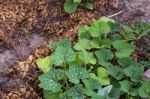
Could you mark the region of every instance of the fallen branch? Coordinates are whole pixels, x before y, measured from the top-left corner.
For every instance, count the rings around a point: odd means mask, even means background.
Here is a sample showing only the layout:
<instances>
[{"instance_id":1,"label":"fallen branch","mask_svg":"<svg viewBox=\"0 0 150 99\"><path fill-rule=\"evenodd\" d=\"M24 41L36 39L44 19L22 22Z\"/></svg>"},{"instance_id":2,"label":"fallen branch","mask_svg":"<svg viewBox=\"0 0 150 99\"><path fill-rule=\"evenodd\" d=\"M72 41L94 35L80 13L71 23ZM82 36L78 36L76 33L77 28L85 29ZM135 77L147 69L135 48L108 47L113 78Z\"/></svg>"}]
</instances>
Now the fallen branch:
<instances>
[{"instance_id":1,"label":"fallen branch","mask_svg":"<svg viewBox=\"0 0 150 99\"><path fill-rule=\"evenodd\" d=\"M112 15L108 16L108 18L110 18L114 17L123 13L123 11L120 11Z\"/></svg>"}]
</instances>

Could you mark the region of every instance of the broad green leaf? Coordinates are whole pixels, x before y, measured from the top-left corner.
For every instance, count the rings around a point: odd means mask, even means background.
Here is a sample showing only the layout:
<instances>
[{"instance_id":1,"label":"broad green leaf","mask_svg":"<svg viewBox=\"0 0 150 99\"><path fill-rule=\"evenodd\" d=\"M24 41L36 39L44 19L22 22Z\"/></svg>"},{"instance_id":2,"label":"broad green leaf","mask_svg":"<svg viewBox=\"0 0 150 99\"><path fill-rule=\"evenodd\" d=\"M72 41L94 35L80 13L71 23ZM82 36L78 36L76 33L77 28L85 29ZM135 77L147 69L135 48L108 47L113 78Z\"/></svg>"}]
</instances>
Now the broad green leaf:
<instances>
[{"instance_id":1,"label":"broad green leaf","mask_svg":"<svg viewBox=\"0 0 150 99\"><path fill-rule=\"evenodd\" d=\"M98 95L97 92L90 90L85 88L84 90L83 88L83 92L88 96L92 98L89 99L105 99L105 96Z\"/></svg>"},{"instance_id":2,"label":"broad green leaf","mask_svg":"<svg viewBox=\"0 0 150 99\"><path fill-rule=\"evenodd\" d=\"M130 57L128 57L124 58L118 59L118 63L123 67L127 67L131 65L138 66L139 64Z\"/></svg>"},{"instance_id":3,"label":"broad green leaf","mask_svg":"<svg viewBox=\"0 0 150 99\"><path fill-rule=\"evenodd\" d=\"M48 73L47 73L50 77L52 79L56 81L62 80L64 76L64 71L60 69L51 69L51 71L50 69Z\"/></svg>"},{"instance_id":4,"label":"broad green leaf","mask_svg":"<svg viewBox=\"0 0 150 99\"><path fill-rule=\"evenodd\" d=\"M88 79L84 79L83 82L86 88L90 90L93 90L98 89L102 86L101 85L97 80L90 78Z\"/></svg>"},{"instance_id":5,"label":"broad green leaf","mask_svg":"<svg viewBox=\"0 0 150 99\"><path fill-rule=\"evenodd\" d=\"M88 52L84 50L83 49L80 53L80 59L82 59L85 64L96 64L96 59L93 53L92 52Z\"/></svg>"},{"instance_id":6,"label":"broad green leaf","mask_svg":"<svg viewBox=\"0 0 150 99\"><path fill-rule=\"evenodd\" d=\"M94 96L90 99L106 99L105 96L97 95L95 96Z\"/></svg>"},{"instance_id":7,"label":"broad green leaf","mask_svg":"<svg viewBox=\"0 0 150 99\"><path fill-rule=\"evenodd\" d=\"M122 40L122 38L120 34L115 34L113 35L113 39L114 41L118 40Z\"/></svg>"},{"instance_id":8,"label":"broad green leaf","mask_svg":"<svg viewBox=\"0 0 150 99\"><path fill-rule=\"evenodd\" d=\"M108 76L107 70L105 68L101 67L100 66L97 70L97 76L93 73L90 74L90 76L91 78L96 80L99 81L100 84L103 85L109 85L110 84L110 80Z\"/></svg>"},{"instance_id":9,"label":"broad green leaf","mask_svg":"<svg viewBox=\"0 0 150 99\"><path fill-rule=\"evenodd\" d=\"M89 2L87 2L83 4L84 7L91 10L93 9L93 4Z\"/></svg>"},{"instance_id":10,"label":"broad green leaf","mask_svg":"<svg viewBox=\"0 0 150 99\"><path fill-rule=\"evenodd\" d=\"M109 24L107 23L110 22L114 22L114 20L109 19L105 17L101 17L98 21L100 25L99 29L100 27L100 33L106 33L106 34L110 32L111 32L111 28Z\"/></svg>"},{"instance_id":11,"label":"broad green leaf","mask_svg":"<svg viewBox=\"0 0 150 99\"><path fill-rule=\"evenodd\" d=\"M120 25L118 23L109 21L108 23L111 28L111 32L114 32L119 31L120 27Z\"/></svg>"},{"instance_id":12,"label":"broad green leaf","mask_svg":"<svg viewBox=\"0 0 150 99\"><path fill-rule=\"evenodd\" d=\"M69 99L69 97L67 92L67 91L60 94L58 99Z\"/></svg>"},{"instance_id":13,"label":"broad green leaf","mask_svg":"<svg viewBox=\"0 0 150 99\"><path fill-rule=\"evenodd\" d=\"M102 67L99 67L97 70L97 75L100 77L108 77L108 73L106 69Z\"/></svg>"},{"instance_id":14,"label":"broad green leaf","mask_svg":"<svg viewBox=\"0 0 150 99\"><path fill-rule=\"evenodd\" d=\"M89 49L91 49L90 40L86 39L82 39L80 40L75 44L74 48L77 50L81 50L86 49L84 50Z\"/></svg>"},{"instance_id":15,"label":"broad green leaf","mask_svg":"<svg viewBox=\"0 0 150 99\"><path fill-rule=\"evenodd\" d=\"M110 84L110 80L108 76L108 73L106 69L102 67L99 67L97 70L97 75L99 82L103 85L109 85Z\"/></svg>"},{"instance_id":16,"label":"broad green leaf","mask_svg":"<svg viewBox=\"0 0 150 99\"><path fill-rule=\"evenodd\" d=\"M66 72L66 74L69 79L69 81L75 84L79 84L81 79L84 79L89 78L89 73L85 68L81 67L80 66L75 64L71 64L69 67L69 68Z\"/></svg>"},{"instance_id":17,"label":"broad green leaf","mask_svg":"<svg viewBox=\"0 0 150 99\"><path fill-rule=\"evenodd\" d=\"M108 39L104 39L100 41L100 47L105 48L111 48L112 41Z\"/></svg>"},{"instance_id":18,"label":"broad green leaf","mask_svg":"<svg viewBox=\"0 0 150 99\"><path fill-rule=\"evenodd\" d=\"M109 66L110 65L109 60L111 60L114 56L112 52L110 50L106 49L102 48L104 49L101 49L97 51L94 52L98 60L98 63L103 66Z\"/></svg>"},{"instance_id":19,"label":"broad green leaf","mask_svg":"<svg viewBox=\"0 0 150 99\"><path fill-rule=\"evenodd\" d=\"M121 90L127 93L132 95L133 96L137 96L138 95L138 91L136 89L132 88L132 83L130 81L124 80L120 82L121 88Z\"/></svg>"},{"instance_id":20,"label":"broad green leaf","mask_svg":"<svg viewBox=\"0 0 150 99\"><path fill-rule=\"evenodd\" d=\"M118 80L120 80L124 77L122 68L118 67L119 66L115 66L109 65L111 66L107 67L108 73L112 76Z\"/></svg>"},{"instance_id":21,"label":"broad green leaf","mask_svg":"<svg viewBox=\"0 0 150 99\"><path fill-rule=\"evenodd\" d=\"M61 80L64 76L64 72L62 70L58 69L50 69L47 73L40 76L39 75L39 79L41 83L40 84L40 88L41 86L44 90L48 90L54 93L59 92L61 90L61 86L57 81Z\"/></svg>"},{"instance_id":22,"label":"broad green leaf","mask_svg":"<svg viewBox=\"0 0 150 99\"><path fill-rule=\"evenodd\" d=\"M112 86L113 86L110 93L109 94L107 98L110 99L119 99L120 95L123 93L120 89L120 83L119 85L118 80L116 80L112 79L111 82Z\"/></svg>"},{"instance_id":23,"label":"broad green leaf","mask_svg":"<svg viewBox=\"0 0 150 99\"><path fill-rule=\"evenodd\" d=\"M98 21L94 21L91 26L89 30L90 33L92 37L99 37L101 35L100 26Z\"/></svg>"},{"instance_id":24,"label":"broad green leaf","mask_svg":"<svg viewBox=\"0 0 150 99\"><path fill-rule=\"evenodd\" d=\"M97 93L90 89L84 88L83 91L83 93L87 95L88 96L92 96L90 97L97 96Z\"/></svg>"},{"instance_id":25,"label":"broad green leaf","mask_svg":"<svg viewBox=\"0 0 150 99\"><path fill-rule=\"evenodd\" d=\"M131 92L129 93L133 96L138 96L138 88L132 88Z\"/></svg>"},{"instance_id":26,"label":"broad green leaf","mask_svg":"<svg viewBox=\"0 0 150 99\"><path fill-rule=\"evenodd\" d=\"M81 86L77 85L75 85L75 86L67 90L67 93L69 97L69 99L84 99L84 96L83 95Z\"/></svg>"},{"instance_id":27,"label":"broad green leaf","mask_svg":"<svg viewBox=\"0 0 150 99\"><path fill-rule=\"evenodd\" d=\"M118 58L121 58L130 57L131 53L135 50L135 46L130 44L129 44L123 40L117 40L113 42L114 49L115 47L117 51L115 53Z\"/></svg>"},{"instance_id":28,"label":"broad green leaf","mask_svg":"<svg viewBox=\"0 0 150 99\"><path fill-rule=\"evenodd\" d=\"M48 56L42 59L37 59L36 62L37 66L45 73L49 70L52 65L52 57L50 56Z\"/></svg>"},{"instance_id":29,"label":"broad green leaf","mask_svg":"<svg viewBox=\"0 0 150 99\"><path fill-rule=\"evenodd\" d=\"M97 80L98 80L98 78L95 73L90 73L90 78Z\"/></svg>"},{"instance_id":30,"label":"broad green leaf","mask_svg":"<svg viewBox=\"0 0 150 99\"><path fill-rule=\"evenodd\" d=\"M81 25L78 31L78 38L81 39L89 39L90 38L89 29L91 27L86 26L88 25L83 25L82 27Z\"/></svg>"},{"instance_id":31,"label":"broad green leaf","mask_svg":"<svg viewBox=\"0 0 150 99\"><path fill-rule=\"evenodd\" d=\"M69 63L75 61L76 55L76 54L72 48L72 45L70 41L68 40L62 40L57 47L55 51L52 56L53 60L53 63L58 66L63 64L64 63Z\"/></svg>"},{"instance_id":32,"label":"broad green leaf","mask_svg":"<svg viewBox=\"0 0 150 99\"><path fill-rule=\"evenodd\" d=\"M107 77L99 77L98 79L102 86L103 85L109 85L110 83L110 79Z\"/></svg>"},{"instance_id":33,"label":"broad green leaf","mask_svg":"<svg viewBox=\"0 0 150 99\"><path fill-rule=\"evenodd\" d=\"M136 82L140 82L142 79L142 78L144 71L144 67L141 67L132 65L130 66L125 69L124 68L124 73L125 75L130 77L132 81Z\"/></svg>"},{"instance_id":34,"label":"broad green leaf","mask_svg":"<svg viewBox=\"0 0 150 99\"><path fill-rule=\"evenodd\" d=\"M139 88L139 92L138 90L140 96L144 98L150 98L150 82L146 82Z\"/></svg>"},{"instance_id":35,"label":"broad green leaf","mask_svg":"<svg viewBox=\"0 0 150 99\"><path fill-rule=\"evenodd\" d=\"M99 39L92 39L90 42L92 48L100 48L100 43Z\"/></svg>"},{"instance_id":36,"label":"broad green leaf","mask_svg":"<svg viewBox=\"0 0 150 99\"><path fill-rule=\"evenodd\" d=\"M69 14L76 11L78 6L78 4L73 2L72 0L66 0L65 5L64 3L64 8L65 12L69 13Z\"/></svg>"},{"instance_id":37,"label":"broad green leaf","mask_svg":"<svg viewBox=\"0 0 150 99\"><path fill-rule=\"evenodd\" d=\"M126 80L124 80L120 82L121 88L121 90L128 93L129 94L131 90L132 86L131 87L131 82Z\"/></svg>"},{"instance_id":38,"label":"broad green leaf","mask_svg":"<svg viewBox=\"0 0 150 99\"><path fill-rule=\"evenodd\" d=\"M114 90L113 88L107 97L107 99L119 99L119 97L123 94L121 93L122 91L118 88L114 88Z\"/></svg>"},{"instance_id":39,"label":"broad green leaf","mask_svg":"<svg viewBox=\"0 0 150 99\"><path fill-rule=\"evenodd\" d=\"M111 85L109 85L103 88L100 88L98 91L98 95L105 96L106 96L110 93L113 86Z\"/></svg>"},{"instance_id":40,"label":"broad green leaf","mask_svg":"<svg viewBox=\"0 0 150 99\"><path fill-rule=\"evenodd\" d=\"M118 29L118 24L116 24L114 20L104 17L101 17L98 21L94 21L91 25L91 27L89 29L89 33L90 33L92 37L101 37L103 33L104 34L108 34L110 32L117 31Z\"/></svg>"},{"instance_id":41,"label":"broad green leaf","mask_svg":"<svg viewBox=\"0 0 150 99\"><path fill-rule=\"evenodd\" d=\"M44 90L43 94L44 92L44 99L58 99L58 95L49 91L45 90Z\"/></svg>"},{"instance_id":42,"label":"broad green leaf","mask_svg":"<svg viewBox=\"0 0 150 99\"><path fill-rule=\"evenodd\" d=\"M116 22L112 19L108 18L104 16L102 17L97 21L101 23L102 22L106 22L104 23L111 22L115 23Z\"/></svg>"},{"instance_id":43,"label":"broad green leaf","mask_svg":"<svg viewBox=\"0 0 150 99\"><path fill-rule=\"evenodd\" d=\"M110 32L118 31L119 27L119 25L112 19L110 19L106 17L102 17L98 20L100 27L99 26L100 30L100 33L106 33L106 34Z\"/></svg>"},{"instance_id":44,"label":"broad green leaf","mask_svg":"<svg viewBox=\"0 0 150 99\"><path fill-rule=\"evenodd\" d=\"M81 3L81 0L73 0L74 3Z\"/></svg>"}]
</instances>

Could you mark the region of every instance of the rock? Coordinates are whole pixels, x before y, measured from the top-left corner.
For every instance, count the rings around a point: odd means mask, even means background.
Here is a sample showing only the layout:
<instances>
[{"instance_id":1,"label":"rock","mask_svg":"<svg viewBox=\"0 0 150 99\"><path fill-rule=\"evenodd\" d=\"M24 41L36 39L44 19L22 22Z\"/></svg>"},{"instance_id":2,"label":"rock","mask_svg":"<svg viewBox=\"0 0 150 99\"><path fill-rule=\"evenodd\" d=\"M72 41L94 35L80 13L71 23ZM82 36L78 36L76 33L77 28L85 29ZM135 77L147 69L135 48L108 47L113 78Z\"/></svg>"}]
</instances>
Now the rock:
<instances>
[{"instance_id":1,"label":"rock","mask_svg":"<svg viewBox=\"0 0 150 99\"><path fill-rule=\"evenodd\" d=\"M38 35L33 34L32 38L30 39L30 43L29 47L32 49L34 49L38 46L44 42L44 38Z\"/></svg>"},{"instance_id":2,"label":"rock","mask_svg":"<svg viewBox=\"0 0 150 99\"><path fill-rule=\"evenodd\" d=\"M144 74L144 80L149 81L150 81L150 69L149 69L145 71Z\"/></svg>"},{"instance_id":3,"label":"rock","mask_svg":"<svg viewBox=\"0 0 150 99\"><path fill-rule=\"evenodd\" d=\"M0 54L0 64L2 68L8 66L10 66L14 64L16 60L16 56L14 51L12 50L6 50L5 52L1 53Z\"/></svg>"}]
</instances>

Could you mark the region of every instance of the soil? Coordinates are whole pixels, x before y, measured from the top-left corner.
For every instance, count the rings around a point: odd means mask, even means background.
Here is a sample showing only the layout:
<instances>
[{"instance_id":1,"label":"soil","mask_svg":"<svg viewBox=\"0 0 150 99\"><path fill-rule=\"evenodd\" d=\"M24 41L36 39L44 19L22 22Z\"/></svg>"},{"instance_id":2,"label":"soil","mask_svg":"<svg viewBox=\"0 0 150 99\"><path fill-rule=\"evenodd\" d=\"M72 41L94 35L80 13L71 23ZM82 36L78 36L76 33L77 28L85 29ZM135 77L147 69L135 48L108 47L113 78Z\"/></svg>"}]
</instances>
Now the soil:
<instances>
[{"instance_id":1,"label":"soil","mask_svg":"<svg viewBox=\"0 0 150 99\"><path fill-rule=\"evenodd\" d=\"M111 10L109 6L108 9L108 11L107 16L112 15L120 11L122 11L124 12L114 17L112 18L114 18L119 22L125 24L129 24L134 23L140 21L150 22L150 16L149 18L150 14L149 10L150 8L150 1L148 0L117 0L116 4L117 2L117 4L113 6L116 6L116 9L112 9L111 7Z\"/></svg>"},{"instance_id":2,"label":"soil","mask_svg":"<svg viewBox=\"0 0 150 99\"><path fill-rule=\"evenodd\" d=\"M150 1L148 0L124 0L125 5L127 9L128 13L125 13L129 16L131 16L132 21L134 18L134 21L139 21L140 20L141 21L150 22L150 16L149 18L150 14L149 10L150 8Z\"/></svg>"},{"instance_id":3,"label":"soil","mask_svg":"<svg viewBox=\"0 0 150 99\"><path fill-rule=\"evenodd\" d=\"M2 67L9 67L13 65L14 65L18 58L17 57L21 58L22 59L26 59L28 56L29 58L29 56L35 48L44 42L44 37L41 37L37 35L33 34L32 37L33 38L30 38L28 43L26 44L25 42L24 45L21 45L17 46L15 50L13 49L9 49L5 50L1 53L0 54L0 63Z\"/></svg>"},{"instance_id":4,"label":"soil","mask_svg":"<svg viewBox=\"0 0 150 99\"><path fill-rule=\"evenodd\" d=\"M115 19L119 22L123 24L130 24L141 20L143 21L150 22L150 11L149 13L150 5L150 0L94 0L94 10L90 11L79 7L78 11L72 14L68 14L64 13L63 8L63 2L60 0L35 0L23 0L19 1L11 0L2 0L0 3L0 62L0 68L4 68L4 73L0 73L0 99L3 97L11 98L13 97L18 99L23 98L38 99L42 97L41 88L39 90L37 77L41 73L36 66L35 59L40 58L51 52L47 47L47 42L49 42L50 38L55 37L59 40L59 39L64 38L68 38L73 40L76 36L75 35L78 29L79 25L84 24L89 24L93 19L97 19L102 16L111 16L121 11L124 12L111 18ZM150 56L146 54L150 52L149 51L150 45L149 43L150 37L147 37L140 41L138 41L137 46L141 48L138 51L137 55L140 60L147 60Z\"/></svg>"}]
</instances>

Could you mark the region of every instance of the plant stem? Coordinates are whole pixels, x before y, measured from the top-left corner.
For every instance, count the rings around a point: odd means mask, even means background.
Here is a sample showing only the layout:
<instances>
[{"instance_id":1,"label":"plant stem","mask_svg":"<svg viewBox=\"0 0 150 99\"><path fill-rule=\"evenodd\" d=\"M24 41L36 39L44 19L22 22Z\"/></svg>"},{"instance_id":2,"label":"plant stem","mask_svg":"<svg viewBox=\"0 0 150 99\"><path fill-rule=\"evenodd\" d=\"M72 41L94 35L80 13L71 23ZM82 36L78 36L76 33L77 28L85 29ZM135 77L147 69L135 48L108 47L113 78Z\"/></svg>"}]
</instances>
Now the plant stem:
<instances>
[{"instance_id":1,"label":"plant stem","mask_svg":"<svg viewBox=\"0 0 150 99\"><path fill-rule=\"evenodd\" d=\"M66 75L64 78L65 83L67 88L69 88L69 84L68 83ZM63 65L63 66L66 72L67 68L66 66L67 66L65 62Z\"/></svg>"}]
</instances>

